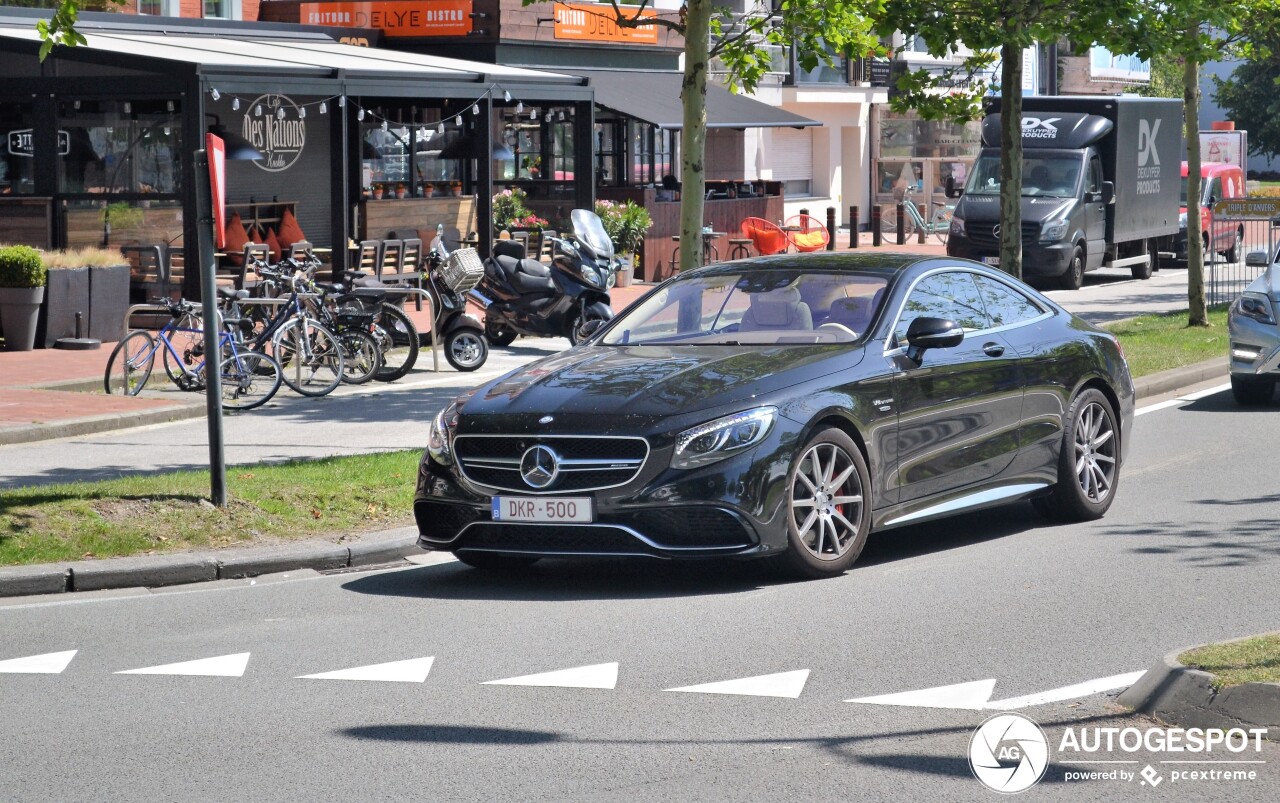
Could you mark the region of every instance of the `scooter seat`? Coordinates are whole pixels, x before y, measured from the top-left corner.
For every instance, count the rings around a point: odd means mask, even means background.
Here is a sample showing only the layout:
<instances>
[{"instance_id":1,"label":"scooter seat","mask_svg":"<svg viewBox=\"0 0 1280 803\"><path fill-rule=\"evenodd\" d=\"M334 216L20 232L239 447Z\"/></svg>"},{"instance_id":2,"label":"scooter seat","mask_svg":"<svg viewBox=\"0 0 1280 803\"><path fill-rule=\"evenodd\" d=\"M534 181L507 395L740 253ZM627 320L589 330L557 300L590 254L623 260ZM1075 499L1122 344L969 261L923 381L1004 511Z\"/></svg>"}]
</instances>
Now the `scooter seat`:
<instances>
[{"instance_id":1,"label":"scooter seat","mask_svg":"<svg viewBox=\"0 0 1280 803\"><path fill-rule=\"evenodd\" d=\"M536 295L545 294L549 295L555 293L555 286L549 275L545 277L536 277L523 272L518 272L511 277L511 286L522 295Z\"/></svg>"},{"instance_id":2,"label":"scooter seat","mask_svg":"<svg viewBox=\"0 0 1280 803\"><path fill-rule=\"evenodd\" d=\"M535 260L496 255L493 260L503 274L501 278L520 294L554 293L555 288L548 268Z\"/></svg>"}]
</instances>

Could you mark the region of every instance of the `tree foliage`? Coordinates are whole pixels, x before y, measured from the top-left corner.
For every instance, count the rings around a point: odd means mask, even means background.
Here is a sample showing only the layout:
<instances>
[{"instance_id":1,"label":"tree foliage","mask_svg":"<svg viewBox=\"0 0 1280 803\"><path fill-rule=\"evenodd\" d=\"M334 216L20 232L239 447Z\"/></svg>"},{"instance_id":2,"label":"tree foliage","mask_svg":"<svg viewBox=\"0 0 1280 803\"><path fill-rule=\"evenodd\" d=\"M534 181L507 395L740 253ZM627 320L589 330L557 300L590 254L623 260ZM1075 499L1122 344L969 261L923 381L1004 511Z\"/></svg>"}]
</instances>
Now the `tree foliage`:
<instances>
[{"instance_id":1,"label":"tree foliage","mask_svg":"<svg viewBox=\"0 0 1280 803\"><path fill-rule=\"evenodd\" d=\"M1280 154L1280 55L1276 54L1280 42L1270 44L1271 54L1245 59L1226 80L1215 78L1214 98L1238 127L1248 131L1250 153L1272 157Z\"/></svg>"}]
</instances>

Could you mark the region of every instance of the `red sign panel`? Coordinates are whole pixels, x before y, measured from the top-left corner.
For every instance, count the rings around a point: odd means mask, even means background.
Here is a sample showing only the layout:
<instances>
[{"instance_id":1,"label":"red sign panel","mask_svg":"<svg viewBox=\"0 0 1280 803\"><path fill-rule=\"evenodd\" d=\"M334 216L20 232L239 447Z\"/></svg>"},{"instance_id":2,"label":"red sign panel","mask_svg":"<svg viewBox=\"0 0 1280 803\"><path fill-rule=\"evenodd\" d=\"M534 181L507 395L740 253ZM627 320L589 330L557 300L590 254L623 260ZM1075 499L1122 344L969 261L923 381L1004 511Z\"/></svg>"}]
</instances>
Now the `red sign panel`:
<instances>
[{"instance_id":1,"label":"red sign panel","mask_svg":"<svg viewBox=\"0 0 1280 803\"><path fill-rule=\"evenodd\" d=\"M206 133L206 150L210 180L212 208L214 219L214 234L215 248L219 249L225 248L225 215L226 201L225 142L213 133Z\"/></svg>"},{"instance_id":2,"label":"red sign panel","mask_svg":"<svg viewBox=\"0 0 1280 803\"><path fill-rule=\"evenodd\" d=\"M658 27L654 25L643 25L635 28L619 26L613 6L609 4L580 4L554 3L554 37L558 39L639 44L658 44ZM623 7L623 13L633 19L638 17L651 18L656 16L656 11L649 9L632 11Z\"/></svg>"},{"instance_id":3,"label":"red sign panel","mask_svg":"<svg viewBox=\"0 0 1280 803\"><path fill-rule=\"evenodd\" d=\"M466 36L471 32L473 3L469 0L418 0L408 1L386 0L372 0L368 2L305 2L300 5L299 22L303 24L381 29L386 37L399 38L443 37Z\"/></svg>"}]
</instances>

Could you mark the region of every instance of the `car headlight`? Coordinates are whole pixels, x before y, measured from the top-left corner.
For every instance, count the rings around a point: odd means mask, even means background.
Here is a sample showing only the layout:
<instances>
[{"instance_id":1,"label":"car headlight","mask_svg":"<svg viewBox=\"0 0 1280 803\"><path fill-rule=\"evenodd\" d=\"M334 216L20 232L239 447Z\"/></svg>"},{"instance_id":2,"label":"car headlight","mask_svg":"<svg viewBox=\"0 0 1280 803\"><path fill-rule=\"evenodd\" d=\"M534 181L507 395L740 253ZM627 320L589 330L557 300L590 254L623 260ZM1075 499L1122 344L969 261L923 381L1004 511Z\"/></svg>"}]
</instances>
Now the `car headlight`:
<instances>
[{"instance_id":1,"label":"car headlight","mask_svg":"<svg viewBox=\"0 0 1280 803\"><path fill-rule=\"evenodd\" d=\"M776 417L777 407L767 406L727 416L686 430L678 436L671 464L673 468L688 469L712 463L740 452L757 444L768 434Z\"/></svg>"},{"instance_id":2,"label":"car headlight","mask_svg":"<svg viewBox=\"0 0 1280 803\"><path fill-rule=\"evenodd\" d=\"M433 419L429 429L427 444L427 451L436 462L442 465L453 465L453 458L451 448L451 431L457 421L458 404L455 400L445 408Z\"/></svg>"},{"instance_id":3,"label":"car headlight","mask_svg":"<svg viewBox=\"0 0 1280 803\"><path fill-rule=\"evenodd\" d=\"M965 236L966 231L964 219L957 217L953 215L950 224L950 235L955 236Z\"/></svg>"},{"instance_id":4,"label":"car headlight","mask_svg":"<svg viewBox=\"0 0 1280 803\"><path fill-rule=\"evenodd\" d=\"M1275 325L1276 320L1270 299L1264 295L1246 293L1239 297L1234 306L1234 311L1238 314L1265 324Z\"/></svg>"},{"instance_id":5,"label":"car headlight","mask_svg":"<svg viewBox=\"0 0 1280 803\"><path fill-rule=\"evenodd\" d=\"M1048 222L1043 225L1040 236L1040 241L1055 242L1064 238L1067 232L1069 221L1065 219Z\"/></svg>"},{"instance_id":6,"label":"car headlight","mask_svg":"<svg viewBox=\"0 0 1280 803\"><path fill-rule=\"evenodd\" d=\"M594 268L585 264L580 267L580 276L588 283L595 286L600 286L600 279L598 274Z\"/></svg>"},{"instance_id":7,"label":"car headlight","mask_svg":"<svg viewBox=\"0 0 1280 803\"><path fill-rule=\"evenodd\" d=\"M1179 218L1178 225L1180 230L1186 230L1187 226L1187 214L1185 211L1180 213Z\"/></svg>"}]
</instances>

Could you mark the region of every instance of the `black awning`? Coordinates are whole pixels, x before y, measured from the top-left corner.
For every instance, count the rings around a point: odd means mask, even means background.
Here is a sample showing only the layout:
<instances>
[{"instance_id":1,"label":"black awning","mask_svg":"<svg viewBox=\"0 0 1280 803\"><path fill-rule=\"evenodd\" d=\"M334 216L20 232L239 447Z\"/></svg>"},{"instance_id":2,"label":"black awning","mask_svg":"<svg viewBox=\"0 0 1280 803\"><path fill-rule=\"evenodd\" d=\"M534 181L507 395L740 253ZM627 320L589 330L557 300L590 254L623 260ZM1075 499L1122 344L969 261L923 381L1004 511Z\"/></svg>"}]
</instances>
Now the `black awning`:
<instances>
[{"instance_id":1,"label":"black awning","mask_svg":"<svg viewBox=\"0 0 1280 803\"><path fill-rule=\"evenodd\" d=\"M650 123L660 128L677 130L683 128L683 111L680 97L683 75L676 71L629 70L587 70L576 68L556 68L559 72L580 75L589 79L598 105ZM707 124L710 129L722 128L795 127L817 126L821 123L742 95L734 94L714 83L708 81L706 102Z\"/></svg>"}]
</instances>

